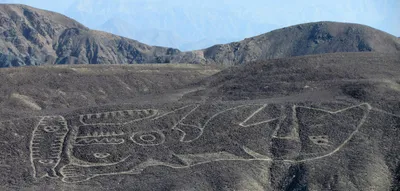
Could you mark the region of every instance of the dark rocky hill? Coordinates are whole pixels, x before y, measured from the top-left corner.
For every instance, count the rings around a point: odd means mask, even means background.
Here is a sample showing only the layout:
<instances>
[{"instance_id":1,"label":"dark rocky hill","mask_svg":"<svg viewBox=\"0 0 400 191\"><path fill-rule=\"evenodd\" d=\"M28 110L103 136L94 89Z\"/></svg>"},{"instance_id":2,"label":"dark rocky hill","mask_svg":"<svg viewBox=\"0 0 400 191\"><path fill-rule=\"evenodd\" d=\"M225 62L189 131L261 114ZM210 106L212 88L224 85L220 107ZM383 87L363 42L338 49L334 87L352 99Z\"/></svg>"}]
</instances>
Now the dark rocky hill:
<instances>
[{"instance_id":1,"label":"dark rocky hill","mask_svg":"<svg viewBox=\"0 0 400 191\"><path fill-rule=\"evenodd\" d=\"M234 65L244 63L251 61L279 58L323 53L346 52L396 52L400 51L400 40L394 36L384 32L364 25L347 23L329 22L316 22L297 25L277 30L241 41L222 45L217 45L203 50L204 56L208 63L214 63L230 65Z\"/></svg>"},{"instance_id":2,"label":"dark rocky hill","mask_svg":"<svg viewBox=\"0 0 400 191\"><path fill-rule=\"evenodd\" d=\"M165 62L165 60L161 60L160 56L177 54L179 51L175 49L149 46L136 41L103 32L90 30L76 21L59 14L22 5L14 5L0 4L0 67L49 64L106 64L139 63L154 63Z\"/></svg>"}]
</instances>

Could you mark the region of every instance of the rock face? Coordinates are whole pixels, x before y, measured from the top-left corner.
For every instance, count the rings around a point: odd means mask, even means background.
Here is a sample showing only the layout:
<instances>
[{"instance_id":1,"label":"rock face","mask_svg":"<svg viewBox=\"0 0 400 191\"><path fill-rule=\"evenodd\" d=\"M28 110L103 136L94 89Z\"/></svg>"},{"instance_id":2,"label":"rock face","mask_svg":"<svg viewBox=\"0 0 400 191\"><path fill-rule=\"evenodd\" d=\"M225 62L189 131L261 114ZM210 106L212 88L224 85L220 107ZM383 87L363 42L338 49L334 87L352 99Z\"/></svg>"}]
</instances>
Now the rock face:
<instances>
[{"instance_id":1,"label":"rock face","mask_svg":"<svg viewBox=\"0 0 400 191\"><path fill-rule=\"evenodd\" d=\"M143 44L136 41L102 32L90 30L76 21L56 13L45 11L22 5L6 5L2 4L0 7L0 41L2 42L0 46L0 67L49 64L112 64L135 63L152 63L167 62L160 56L178 54L179 50L168 48L154 47Z\"/></svg>"}]
</instances>

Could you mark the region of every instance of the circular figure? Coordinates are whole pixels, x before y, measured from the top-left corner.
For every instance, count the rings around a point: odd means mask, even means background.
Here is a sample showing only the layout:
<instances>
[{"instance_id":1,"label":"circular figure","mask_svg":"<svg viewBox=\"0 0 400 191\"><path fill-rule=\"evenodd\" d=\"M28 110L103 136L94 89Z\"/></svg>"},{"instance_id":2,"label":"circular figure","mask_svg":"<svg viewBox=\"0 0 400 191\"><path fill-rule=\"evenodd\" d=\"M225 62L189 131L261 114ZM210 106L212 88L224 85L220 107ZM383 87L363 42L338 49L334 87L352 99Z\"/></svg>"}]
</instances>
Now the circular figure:
<instances>
[{"instance_id":1,"label":"circular figure","mask_svg":"<svg viewBox=\"0 0 400 191\"><path fill-rule=\"evenodd\" d=\"M135 133L131 136L131 140L135 143L142 146L155 146L164 143L165 139L165 137L163 133L156 131L151 131L149 132L139 132Z\"/></svg>"}]
</instances>

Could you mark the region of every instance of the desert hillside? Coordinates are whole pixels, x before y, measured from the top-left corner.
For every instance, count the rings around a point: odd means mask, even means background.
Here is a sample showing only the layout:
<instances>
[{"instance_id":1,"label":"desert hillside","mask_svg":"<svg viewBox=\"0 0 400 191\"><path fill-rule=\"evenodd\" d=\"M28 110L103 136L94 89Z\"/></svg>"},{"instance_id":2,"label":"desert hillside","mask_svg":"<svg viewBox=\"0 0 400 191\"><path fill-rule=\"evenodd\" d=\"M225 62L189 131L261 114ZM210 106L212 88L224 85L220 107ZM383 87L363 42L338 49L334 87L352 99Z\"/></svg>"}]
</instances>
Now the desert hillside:
<instances>
[{"instance_id":1,"label":"desert hillside","mask_svg":"<svg viewBox=\"0 0 400 191\"><path fill-rule=\"evenodd\" d=\"M259 61L222 70L199 65L133 65L127 66L105 65L26 67L2 69L1 103L0 140L0 190L144 190L261 190L356 190L399 191L400 163L400 102L399 55L388 53L335 53Z\"/></svg>"}]
</instances>

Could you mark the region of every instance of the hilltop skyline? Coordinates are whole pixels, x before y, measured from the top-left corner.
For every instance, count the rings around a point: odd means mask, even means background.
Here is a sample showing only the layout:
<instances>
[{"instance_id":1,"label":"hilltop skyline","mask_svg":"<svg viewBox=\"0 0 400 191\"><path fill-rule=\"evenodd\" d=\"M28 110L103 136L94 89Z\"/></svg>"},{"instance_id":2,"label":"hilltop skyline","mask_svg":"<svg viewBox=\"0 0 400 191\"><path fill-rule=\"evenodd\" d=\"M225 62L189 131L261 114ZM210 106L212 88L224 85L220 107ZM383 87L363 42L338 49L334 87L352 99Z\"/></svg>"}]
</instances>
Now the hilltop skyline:
<instances>
[{"instance_id":1,"label":"hilltop skyline","mask_svg":"<svg viewBox=\"0 0 400 191\"><path fill-rule=\"evenodd\" d=\"M245 2L239 1L222 1L214 2L209 0L203 1L193 1L189 3L180 0L164 1L156 0L146 1L134 0L130 1L124 0L109 1L101 0L82 0L55 2L48 0L0 0L0 3L19 3L64 14L95 30L101 30L134 39L147 44L179 48L185 50L203 49L212 45L237 41L271 31L280 28L302 23L320 21L334 21L364 24L381 30L396 36L400 36L400 16L395 13L400 12L400 2L392 0L380 1L371 0L341 1L335 3L321 2L315 0L302 2L294 1L275 2L254 0Z\"/></svg>"}]
</instances>

